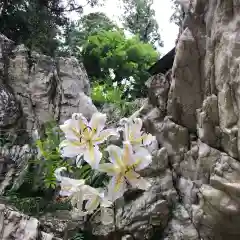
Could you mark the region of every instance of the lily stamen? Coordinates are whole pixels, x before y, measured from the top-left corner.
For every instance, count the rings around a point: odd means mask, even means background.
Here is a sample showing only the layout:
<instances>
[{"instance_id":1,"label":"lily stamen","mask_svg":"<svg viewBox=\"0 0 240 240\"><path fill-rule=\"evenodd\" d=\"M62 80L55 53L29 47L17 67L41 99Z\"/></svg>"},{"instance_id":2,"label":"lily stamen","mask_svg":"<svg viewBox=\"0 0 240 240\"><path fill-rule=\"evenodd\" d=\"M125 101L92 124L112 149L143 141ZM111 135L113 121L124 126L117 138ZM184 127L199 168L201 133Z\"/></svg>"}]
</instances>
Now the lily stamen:
<instances>
[{"instance_id":1,"label":"lily stamen","mask_svg":"<svg viewBox=\"0 0 240 240\"><path fill-rule=\"evenodd\" d=\"M66 138L67 139L61 142L60 147L62 150L62 155L65 157L69 157L71 158L76 156L78 157L83 156L84 161L88 162L93 169L97 168L102 157L102 154L100 150L98 145L106 141L108 137L112 135L119 136L119 133L112 129L103 129L106 121L106 115L96 112L88 123L87 119L81 114L73 114L71 119L67 120L63 125L60 125L61 130L65 133Z\"/></svg>"}]
</instances>

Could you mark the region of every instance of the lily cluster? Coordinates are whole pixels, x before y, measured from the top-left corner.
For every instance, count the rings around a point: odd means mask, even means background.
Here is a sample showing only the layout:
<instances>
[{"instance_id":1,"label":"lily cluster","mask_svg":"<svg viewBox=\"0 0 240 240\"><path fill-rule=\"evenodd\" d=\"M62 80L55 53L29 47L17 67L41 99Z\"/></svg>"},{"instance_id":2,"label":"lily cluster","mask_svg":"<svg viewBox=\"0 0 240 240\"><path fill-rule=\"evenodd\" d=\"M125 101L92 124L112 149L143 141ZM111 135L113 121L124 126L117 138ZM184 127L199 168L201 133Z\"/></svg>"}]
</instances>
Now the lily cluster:
<instances>
[{"instance_id":1,"label":"lily cluster","mask_svg":"<svg viewBox=\"0 0 240 240\"><path fill-rule=\"evenodd\" d=\"M152 156L147 147L156 139L151 134L147 134L142 131L142 120L134 116L127 119L122 119L119 123L123 126L120 129L123 133L123 143L121 147L114 145L107 146L105 150L108 152L108 162L102 160L103 155L99 146L107 140L111 136L120 137L119 130L111 129L104 129L106 121L106 115L101 113L95 113L89 122L82 114L74 113L71 118L59 126L64 133L66 139L60 143L61 154L65 157L76 158L76 164L79 168L84 163L78 159L82 159L90 165L92 169L100 172L107 173L111 178L108 185L104 188L97 189L90 186L86 185L84 179L73 179L60 175L64 168L60 168L55 171L56 179L60 182L61 188L60 195L66 197L70 197L73 208L73 214L79 216L85 216L93 213L98 209L101 213L101 220L103 224L110 224L113 220L113 212L111 208L113 204L118 198L122 197L125 191L130 187L146 190L150 186L149 182L142 178L138 172L148 166L152 161Z\"/></svg>"}]
</instances>

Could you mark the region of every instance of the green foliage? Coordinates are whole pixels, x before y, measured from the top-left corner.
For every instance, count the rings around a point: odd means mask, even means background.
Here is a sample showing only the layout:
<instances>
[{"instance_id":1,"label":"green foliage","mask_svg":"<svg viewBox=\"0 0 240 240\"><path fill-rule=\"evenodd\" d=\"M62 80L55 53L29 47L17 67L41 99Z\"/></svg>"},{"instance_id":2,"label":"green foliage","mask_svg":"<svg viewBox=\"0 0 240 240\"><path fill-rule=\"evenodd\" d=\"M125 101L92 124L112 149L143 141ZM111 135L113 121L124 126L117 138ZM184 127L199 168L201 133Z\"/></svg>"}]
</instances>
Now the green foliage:
<instances>
[{"instance_id":1,"label":"green foliage","mask_svg":"<svg viewBox=\"0 0 240 240\"><path fill-rule=\"evenodd\" d=\"M72 22L66 27L65 34L65 40L62 45L61 48L60 54L61 56L72 55L80 59L81 57L81 52L80 50L87 40L89 36L93 35L101 31L105 30L109 30L118 29L117 25L107 17L104 13L100 12L95 12L87 15L82 16L77 22Z\"/></svg>"},{"instance_id":2,"label":"green foliage","mask_svg":"<svg viewBox=\"0 0 240 240\"><path fill-rule=\"evenodd\" d=\"M105 187L107 184L109 180L109 177L104 173L99 172L92 169L90 165L88 163L84 162L83 157L81 157L82 164L80 167L74 168L74 170L72 172L72 177L76 179L85 179L86 184L96 188ZM99 146L101 151L103 154L101 161L102 162L106 162L107 160L107 152L103 152L107 145L104 143Z\"/></svg>"},{"instance_id":3,"label":"green foliage","mask_svg":"<svg viewBox=\"0 0 240 240\"><path fill-rule=\"evenodd\" d=\"M92 90L91 97L94 103L97 105L105 103L119 103L122 101L123 91L118 86L114 87L110 85L105 83L101 84L97 82L94 82L92 86Z\"/></svg>"},{"instance_id":4,"label":"green foliage","mask_svg":"<svg viewBox=\"0 0 240 240\"><path fill-rule=\"evenodd\" d=\"M155 45L162 46L163 44L160 35L159 31L159 27L157 22L155 18L155 12L153 8L153 0L123 0L124 6L123 24L125 29L129 31L133 34L139 36L140 40L146 43L157 44Z\"/></svg>"},{"instance_id":5,"label":"green foliage","mask_svg":"<svg viewBox=\"0 0 240 240\"><path fill-rule=\"evenodd\" d=\"M84 235L83 233L79 233L75 234L75 236L70 240L85 240Z\"/></svg>"},{"instance_id":6,"label":"green foliage","mask_svg":"<svg viewBox=\"0 0 240 240\"><path fill-rule=\"evenodd\" d=\"M36 144L40 152L40 157L33 160L29 166L28 173L26 177L26 181L29 182L31 186L37 188L39 187L44 190L52 189L56 189L56 178L54 174L56 169L60 167L66 167L66 171L75 178L86 179L90 186L103 183L103 179L107 177L102 177L105 174L95 173L86 162L83 167L79 168L73 165L70 165L67 160L64 160L61 155L59 149L59 145L62 139L62 133L60 129L55 122L50 122L45 124L44 136L37 140Z\"/></svg>"},{"instance_id":7,"label":"green foliage","mask_svg":"<svg viewBox=\"0 0 240 240\"><path fill-rule=\"evenodd\" d=\"M53 55L53 53L57 47L57 42L55 38L57 34L57 27L66 24L66 19L63 14L64 9L62 7L59 0L54 0L52 1L48 0L44 1L34 0L9 0L0 3L0 25L1 33L5 35L9 38L14 41L18 44L22 43L26 45L30 50L39 50L44 53L51 55Z\"/></svg>"},{"instance_id":8,"label":"green foliage","mask_svg":"<svg viewBox=\"0 0 240 240\"><path fill-rule=\"evenodd\" d=\"M107 102L106 92L105 91L105 86L103 83L102 85L96 82L93 85L91 95L92 101L93 99L94 104L99 105L97 104L102 104L106 102Z\"/></svg>"},{"instance_id":9,"label":"green foliage","mask_svg":"<svg viewBox=\"0 0 240 240\"><path fill-rule=\"evenodd\" d=\"M62 167L66 167L69 172L73 171L72 170L72 166L65 160L62 157L59 150L59 145L62 137L62 133L59 127L56 122L52 121L47 123L43 127L43 134L37 139L35 145L32 147L37 149L38 153L35 158L29 161L27 166L21 173L21 181L13 186L11 190L14 191L23 191L28 188L29 190L29 194L43 191L47 191L50 189L56 189L56 179L54 173L57 168ZM27 196L22 192L23 196Z\"/></svg>"},{"instance_id":10,"label":"green foliage","mask_svg":"<svg viewBox=\"0 0 240 240\"><path fill-rule=\"evenodd\" d=\"M126 102L123 102L118 106L121 112L121 116L123 117L127 117L134 113L136 110L137 112L138 107L135 106L137 105L133 102L129 102L125 101Z\"/></svg>"},{"instance_id":11,"label":"green foliage","mask_svg":"<svg viewBox=\"0 0 240 240\"><path fill-rule=\"evenodd\" d=\"M7 146L9 147L13 146L17 139L17 135L9 133L10 132L6 132L2 133L1 131L0 136L0 147L4 146L7 147Z\"/></svg>"},{"instance_id":12,"label":"green foliage","mask_svg":"<svg viewBox=\"0 0 240 240\"><path fill-rule=\"evenodd\" d=\"M68 162L63 159L62 158L59 150L59 146L61 139L61 131L60 129L55 122L50 122L45 125L45 133L43 138L36 141L36 145L38 149L40 152L40 158L33 161L35 168L40 169L41 169L41 174L44 181L44 184L46 189L51 188L55 189L56 185L56 179L54 173L57 168L62 167L66 167L68 171L72 172L72 167ZM41 175L40 178L41 180Z\"/></svg>"},{"instance_id":13,"label":"green foliage","mask_svg":"<svg viewBox=\"0 0 240 240\"><path fill-rule=\"evenodd\" d=\"M84 232L82 231L77 233L70 239L73 240L93 240L98 238L94 236L93 236L91 232L84 231Z\"/></svg>"},{"instance_id":14,"label":"green foliage","mask_svg":"<svg viewBox=\"0 0 240 240\"><path fill-rule=\"evenodd\" d=\"M80 179L86 179L89 185L93 186L97 185L101 185L105 183L106 178L105 174L97 173L91 169L91 167L86 163L80 168L69 164L66 160L63 159L60 153L59 149L59 145L61 141L62 137L62 133L60 129L55 122L50 122L45 125L45 133L43 137L37 141L37 146L40 150L41 156L40 158L33 161L34 168L38 169L39 177L33 176L35 180L35 185L41 184L42 179L43 180L45 190L50 188L55 189L56 187L56 178L54 174L55 170L60 167L66 167L66 171L70 174L75 178Z\"/></svg>"},{"instance_id":15,"label":"green foliage","mask_svg":"<svg viewBox=\"0 0 240 240\"><path fill-rule=\"evenodd\" d=\"M108 182L109 179L107 175L106 174L97 172L93 170L92 169L89 164L86 164L85 162L81 168L77 168L73 175L78 179L85 179L87 185L89 185L96 188L103 187L105 187Z\"/></svg>"},{"instance_id":16,"label":"green foliage","mask_svg":"<svg viewBox=\"0 0 240 240\"><path fill-rule=\"evenodd\" d=\"M36 50L48 55L54 56L55 52L59 45L57 38L60 34L60 29L66 28L68 25L67 13L74 11L81 13L83 12L83 3L77 4L75 0L68 0L64 1L60 0L11 0L7 0L3 1L0 1L0 29L2 34L3 34L12 40L17 44L25 44L30 50ZM101 0L88 0L87 4L93 7Z\"/></svg>"},{"instance_id":17,"label":"green foliage","mask_svg":"<svg viewBox=\"0 0 240 240\"><path fill-rule=\"evenodd\" d=\"M150 44L144 43L141 42L138 37L134 37L127 39L122 31L102 31L95 35L89 37L87 42L83 49L82 54L84 64L89 75L93 79L110 79L109 69L113 69L115 74L115 80L119 85L123 79L127 79L132 76L135 80L134 87L131 93L134 97L143 97L146 93L146 88L143 87L146 80L148 79L149 75L147 71L152 64L155 63L158 58L158 54Z\"/></svg>"},{"instance_id":18,"label":"green foliage","mask_svg":"<svg viewBox=\"0 0 240 240\"><path fill-rule=\"evenodd\" d=\"M85 162L81 168L73 167L66 160L62 159L59 149L59 145L62 139L62 134L63 134L57 124L54 122L45 123L42 136L36 142L36 146L40 150L40 155L30 162L24 172L23 183L20 187L10 189L6 194L7 200L21 211L27 214L34 215L40 215L49 212L54 212L57 210L70 210L70 204L68 201L62 202L56 202L52 200L56 186L56 179L54 175L55 170L60 167L66 167L68 172L75 178L80 179L78 178L86 179L86 183L94 187L101 187L105 186L108 179L106 174L93 171L90 166Z\"/></svg>"},{"instance_id":19,"label":"green foliage","mask_svg":"<svg viewBox=\"0 0 240 240\"><path fill-rule=\"evenodd\" d=\"M53 213L57 211L58 210L71 210L71 205L69 201L61 202L55 202L51 201L45 197L24 197L20 194L16 192L9 192L6 194L6 198L8 202L8 203L13 205L20 211L28 215L40 216L45 213Z\"/></svg>"}]
</instances>

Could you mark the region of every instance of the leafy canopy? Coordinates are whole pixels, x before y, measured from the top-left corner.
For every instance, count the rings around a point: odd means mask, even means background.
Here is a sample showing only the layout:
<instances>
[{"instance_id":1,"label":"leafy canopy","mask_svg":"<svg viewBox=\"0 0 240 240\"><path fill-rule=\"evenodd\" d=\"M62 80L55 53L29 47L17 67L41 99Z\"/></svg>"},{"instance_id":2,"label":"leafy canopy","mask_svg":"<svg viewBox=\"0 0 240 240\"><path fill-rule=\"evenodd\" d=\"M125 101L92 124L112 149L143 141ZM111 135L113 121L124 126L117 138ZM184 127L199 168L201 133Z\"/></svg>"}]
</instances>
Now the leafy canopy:
<instances>
[{"instance_id":1,"label":"leafy canopy","mask_svg":"<svg viewBox=\"0 0 240 240\"><path fill-rule=\"evenodd\" d=\"M62 51L61 50L61 55L72 55L78 57L76 58L81 58L81 55L79 50L86 42L89 36L96 34L101 31L104 30L109 30L118 29L118 26L105 15L104 13L100 12L95 12L87 15L82 16L77 22L73 22L73 21L68 25L66 27L65 34L65 38L63 43L61 47Z\"/></svg>"},{"instance_id":2,"label":"leafy canopy","mask_svg":"<svg viewBox=\"0 0 240 240\"><path fill-rule=\"evenodd\" d=\"M17 44L25 44L30 50L36 50L45 54L53 56L59 44L57 37L60 33L60 28L66 28L69 23L69 19L67 18L67 14L72 11L76 11L81 14L83 10L83 6L87 4L93 7L100 2L105 0L89 0L83 1L79 4L74 0L64 0L66 1L58 0L5 0L0 2L0 32L12 40Z\"/></svg>"},{"instance_id":3,"label":"leafy canopy","mask_svg":"<svg viewBox=\"0 0 240 240\"><path fill-rule=\"evenodd\" d=\"M132 94L136 96L143 96L145 92L144 91L143 85L149 76L147 71L150 66L158 59L158 53L154 49L152 45L145 43L141 42L137 36L130 38L126 38L123 31L119 30L114 31L102 31L94 35L89 37L87 43L84 45L82 53L83 61L89 76L93 79L99 79L99 81L102 79L110 78L109 69L113 69L115 76L114 81L120 84L123 79L127 79L133 77L135 81L133 91L132 89Z\"/></svg>"},{"instance_id":4,"label":"leafy canopy","mask_svg":"<svg viewBox=\"0 0 240 240\"><path fill-rule=\"evenodd\" d=\"M122 19L124 28L129 31L133 34L139 36L140 40L146 43L150 43L157 46L162 46L163 44L160 35L159 30L159 26L155 18L155 11L153 8L153 0L122 0L124 4L124 14Z\"/></svg>"}]
</instances>

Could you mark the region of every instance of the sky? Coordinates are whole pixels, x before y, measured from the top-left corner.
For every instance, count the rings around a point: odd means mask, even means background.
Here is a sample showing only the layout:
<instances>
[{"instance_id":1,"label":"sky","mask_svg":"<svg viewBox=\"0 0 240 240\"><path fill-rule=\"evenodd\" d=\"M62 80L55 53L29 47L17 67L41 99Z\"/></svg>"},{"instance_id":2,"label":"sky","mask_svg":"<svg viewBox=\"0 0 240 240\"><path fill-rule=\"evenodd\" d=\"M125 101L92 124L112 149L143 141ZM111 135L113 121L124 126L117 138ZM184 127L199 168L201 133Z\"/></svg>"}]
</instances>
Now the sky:
<instances>
[{"instance_id":1,"label":"sky","mask_svg":"<svg viewBox=\"0 0 240 240\"><path fill-rule=\"evenodd\" d=\"M156 13L156 19L159 25L159 31L164 44L164 47L160 48L159 50L162 56L168 52L174 47L176 38L177 38L178 32L178 26L173 23L170 22L170 18L173 12L171 0L154 0L154 2L153 7ZM84 14L87 14L93 12L99 11L103 12L111 19L115 21L119 24L119 18L121 14L121 11L118 0L106 0L105 5L102 7L96 7L93 9L90 7L85 7L84 10ZM72 19L77 20L79 16L75 13L73 13L68 16ZM78 0L78 2L83 2L80 0Z\"/></svg>"}]
</instances>

